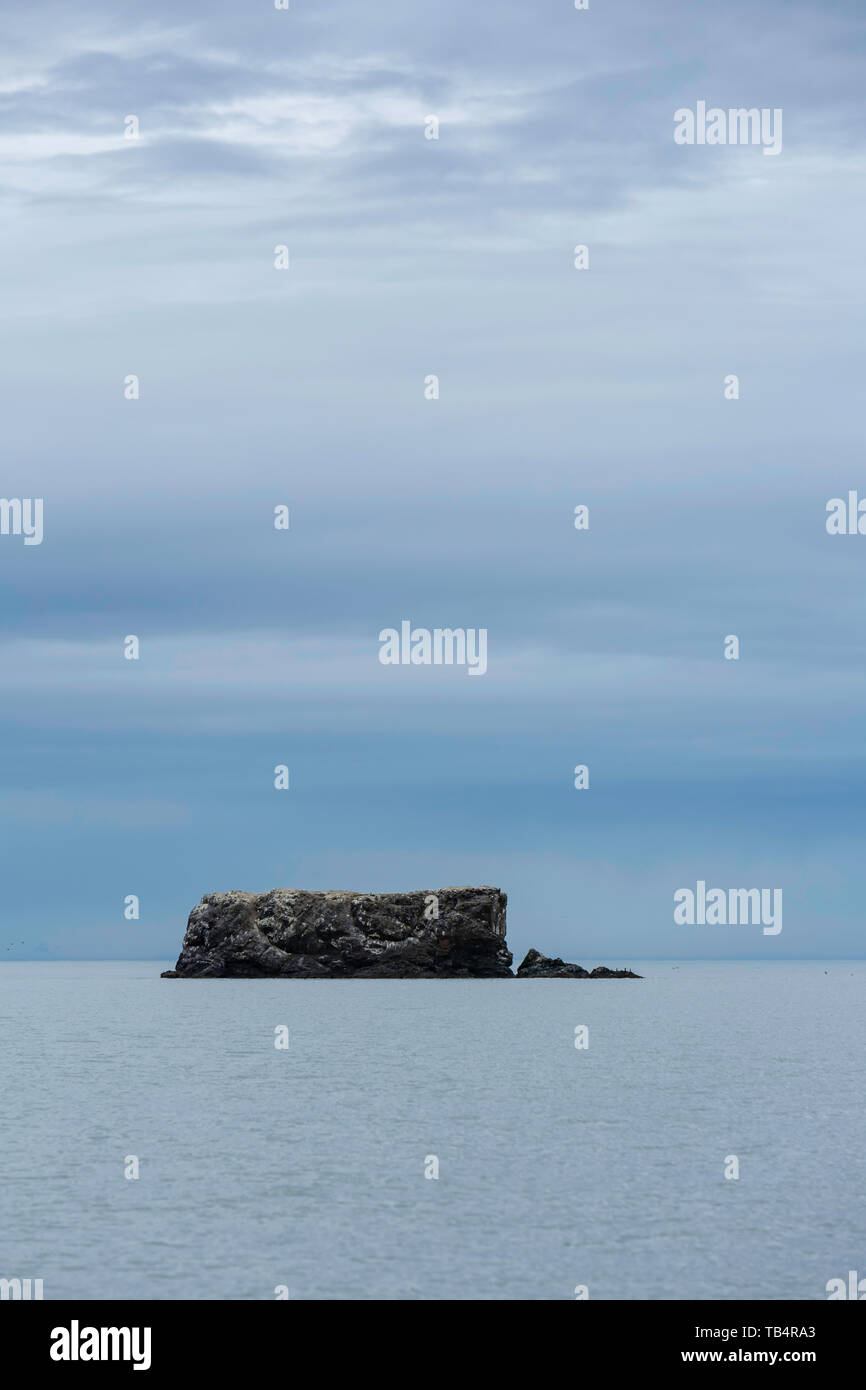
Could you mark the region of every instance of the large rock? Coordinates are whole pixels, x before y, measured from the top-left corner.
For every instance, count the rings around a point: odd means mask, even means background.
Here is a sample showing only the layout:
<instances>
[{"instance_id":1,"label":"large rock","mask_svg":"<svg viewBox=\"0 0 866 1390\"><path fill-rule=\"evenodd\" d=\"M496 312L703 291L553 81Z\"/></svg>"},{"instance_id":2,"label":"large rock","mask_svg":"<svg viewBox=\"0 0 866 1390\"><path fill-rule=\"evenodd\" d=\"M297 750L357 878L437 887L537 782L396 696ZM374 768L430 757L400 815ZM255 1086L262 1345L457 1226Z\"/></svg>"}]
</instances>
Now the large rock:
<instances>
[{"instance_id":1,"label":"large rock","mask_svg":"<svg viewBox=\"0 0 866 1390\"><path fill-rule=\"evenodd\" d=\"M589 972L579 965L564 962L561 958L549 958L532 948L517 969L517 978L642 978L629 970L612 970L604 966L600 966Z\"/></svg>"},{"instance_id":2,"label":"large rock","mask_svg":"<svg viewBox=\"0 0 866 1390\"><path fill-rule=\"evenodd\" d=\"M206 895L191 912L175 971L164 972L166 977L259 977L341 978L509 977L512 957L505 942L506 895L494 887L449 887L434 893L370 894L338 891L312 892L279 889L262 894L234 891Z\"/></svg>"}]
</instances>

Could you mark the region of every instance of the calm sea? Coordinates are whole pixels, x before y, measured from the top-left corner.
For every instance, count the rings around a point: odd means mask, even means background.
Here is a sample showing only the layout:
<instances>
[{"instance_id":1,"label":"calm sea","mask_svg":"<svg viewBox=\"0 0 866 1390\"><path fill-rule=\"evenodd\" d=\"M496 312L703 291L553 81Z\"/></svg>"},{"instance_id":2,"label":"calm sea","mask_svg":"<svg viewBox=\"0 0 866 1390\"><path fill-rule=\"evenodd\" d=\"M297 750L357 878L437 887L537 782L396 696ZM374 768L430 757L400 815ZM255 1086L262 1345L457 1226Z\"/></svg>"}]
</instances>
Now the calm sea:
<instances>
[{"instance_id":1,"label":"calm sea","mask_svg":"<svg viewBox=\"0 0 866 1390\"><path fill-rule=\"evenodd\" d=\"M866 1054L866 962L632 964L643 981L191 981L158 979L171 962L15 963L0 966L3 1122L0 1140L0 1277L43 1278L45 1298L272 1299L280 1285L295 1299L571 1299L586 1284L591 1299L824 1299L827 1280L866 1269L864 1058ZM575 1027L588 1026L588 1048L575 1048ZM288 1029L288 1049L274 1047L280 1028Z\"/></svg>"}]
</instances>

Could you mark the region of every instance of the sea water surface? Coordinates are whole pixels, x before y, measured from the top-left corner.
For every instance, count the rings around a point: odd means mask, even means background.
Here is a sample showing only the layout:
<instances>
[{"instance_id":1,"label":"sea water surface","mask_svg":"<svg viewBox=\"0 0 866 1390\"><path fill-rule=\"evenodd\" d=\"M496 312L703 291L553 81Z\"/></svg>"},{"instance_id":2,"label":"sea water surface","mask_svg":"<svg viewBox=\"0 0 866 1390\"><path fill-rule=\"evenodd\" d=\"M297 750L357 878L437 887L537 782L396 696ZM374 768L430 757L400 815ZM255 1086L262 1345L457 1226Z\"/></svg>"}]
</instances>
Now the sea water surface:
<instances>
[{"instance_id":1,"label":"sea water surface","mask_svg":"<svg viewBox=\"0 0 866 1390\"><path fill-rule=\"evenodd\" d=\"M866 962L632 963L646 978L638 981L161 981L169 962L15 963L0 965L2 1136L0 1140L0 1277L43 1278L45 1299L273 1299L283 1285L293 1299L572 1299L583 1284L592 1299L825 1299L827 1280L866 1270L864 1058L866 1054ZM575 1027L589 1026L588 1048L575 1048ZM280 1027L288 1028L289 1049L274 1047Z\"/></svg>"}]
</instances>

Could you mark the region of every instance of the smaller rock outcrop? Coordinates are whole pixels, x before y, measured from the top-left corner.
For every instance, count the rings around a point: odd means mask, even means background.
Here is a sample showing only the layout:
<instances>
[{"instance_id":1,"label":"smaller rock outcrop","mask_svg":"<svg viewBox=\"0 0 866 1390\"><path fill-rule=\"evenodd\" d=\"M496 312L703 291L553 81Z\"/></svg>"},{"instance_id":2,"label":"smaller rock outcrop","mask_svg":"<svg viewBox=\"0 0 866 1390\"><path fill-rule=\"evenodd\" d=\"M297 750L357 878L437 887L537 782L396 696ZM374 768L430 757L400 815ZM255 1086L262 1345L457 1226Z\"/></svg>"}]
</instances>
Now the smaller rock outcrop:
<instances>
[{"instance_id":1,"label":"smaller rock outcrop","mask_svg":"<svg viewBox=\"0 0 866 1390\"><path fill-rule=\"evenodd\" d=\"M571 978L576 979L599 978L643 978L629 970L613 970L601 965L590 972L579 965L565 962L560 958L550 958L543 955L535 949L531 949L518 968L516 974L517 978Z\"/></svg>"},{"instance_id":2,"label":"smaller rock outcrop","mask_svg":"<svg viewBox=\"0 0 866 1390\"><path fill-rule=\"evenodd\" d=\"M578 965L567 963L560 958L550 958L531 948L516 971L517 977L543 977L588 978L590 973Z\"/></svg>"},{"instance_id":3,"label":"smaller rock outcrop","mask_svg":"<svg viewBox=\"0 0 866 1390\"><path fill-rule=\"evenodd\" d=\"M625 969L621 969L613 970L603 966L599 966L590 972L590 978L634 978L638 979L643 978L631 970Z\"/></svg>"}]
</instances>

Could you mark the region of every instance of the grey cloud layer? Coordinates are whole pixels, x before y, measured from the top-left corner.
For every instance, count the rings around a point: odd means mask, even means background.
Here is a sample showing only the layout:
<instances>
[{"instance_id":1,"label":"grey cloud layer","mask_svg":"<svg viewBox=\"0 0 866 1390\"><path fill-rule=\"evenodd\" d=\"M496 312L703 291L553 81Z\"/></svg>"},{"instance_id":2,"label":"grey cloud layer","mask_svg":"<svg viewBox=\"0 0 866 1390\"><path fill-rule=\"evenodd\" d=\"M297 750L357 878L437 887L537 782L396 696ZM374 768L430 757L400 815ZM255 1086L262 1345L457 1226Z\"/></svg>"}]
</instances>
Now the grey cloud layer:
<instances>
[{"instance_id":1,"label":"grey cloud layer","mask_svg":"<svg viewBox=\"0 0 866 1390\"><path fill-rule=\"evenodd\" d=\"M185 907L231 869L261 886L291 874L310 887L365 857L378 886L513 875L513 903L544 891L568 954L576 900L625 951L654 955L679 941L656 934L666 865L690 871L689 853L778 864L803 891L789 918L799 947L854 948L858 927L843 894L850 834L861 822L860 751L851 744L863 702L860 540L826 536L824 502L866 482L862 466L863 13L859 4L599 5L580 15L566 1L296 6L287 14L226 0L206 5L52 5L10 14L0 69L0 169L5 318L3 495L45 497L45 543L27 552L10 536L0 542L0 684L12 735L1 815L9 830L11 910L27 909L26 865L45 861L76 885L77 931L117 951L100 905L150 856L166 946ZM377 632L406 618L418 624L488 627L490 672L388 671L377 664ZM674 146L673 112L696 101L784 108L784 154ZM299 772L299 800L275 815L268 776L284 754ZM593 814L577 808L567 772L582 757L593 763ZM93 828L112 841L119 881L105 885ZM569 523L576 502L591 505L591 531L581 536ZM233 805L251 831L244 861L232 830ZM142 636L142 662L121 661L125 633ZM292 532L273 533L274 503L292 507ZM741 635L741 663L722 662L725 633ZM272 270L274 245L291 246L291 272ZM590 272L572 270L574 244L591 246ZM722 378L740 373L741 400L723 401ZM141 400L121 398L128 372L141 376ZM441 400L424 402L423 378L440 375ZM440 141L423 140L426 115L440 117ZM141 140L122 138L127 114L140 117ZM820 942L817 923L823 896L834 905Z\"/></svg>"}]
</instances>

